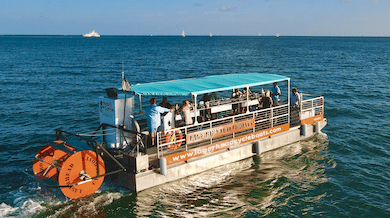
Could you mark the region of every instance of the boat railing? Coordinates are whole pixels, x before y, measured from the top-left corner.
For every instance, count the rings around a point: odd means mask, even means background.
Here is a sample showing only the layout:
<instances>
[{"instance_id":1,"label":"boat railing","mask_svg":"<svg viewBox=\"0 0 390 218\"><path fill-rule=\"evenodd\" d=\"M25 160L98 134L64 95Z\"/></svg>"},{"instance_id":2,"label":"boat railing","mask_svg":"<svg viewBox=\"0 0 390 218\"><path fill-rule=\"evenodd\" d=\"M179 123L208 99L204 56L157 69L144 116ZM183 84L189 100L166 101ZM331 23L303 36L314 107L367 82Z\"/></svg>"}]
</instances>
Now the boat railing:
<instances>
[{"instance_id":1,"label":"boat railing","mask_svg":"<svg viewBox=\"0 0 390 218\"><path fill-rule=\"evenodd\" d=\"M324 97L322 96L307 94L302 94L301 92L301 97L302 101L300 105L300 116L301 120L319 115L324 115Z\"/></svg>"},{"instance_id":2,"label":"boat railing","mask_svg":"<svg viewBox=\"0 0 390 218\"><path fill-rule=\"evenodd\" d=\"M175 128L165 132L157 132L157 154L158 158L175 153L178 153L199 147L231 139L240 136L252 133L289 123L289 106L286 104L280 106L264 109L257 110L236 115L224 117L217 119L186 126Z\"/></svg>"}]
</instances>

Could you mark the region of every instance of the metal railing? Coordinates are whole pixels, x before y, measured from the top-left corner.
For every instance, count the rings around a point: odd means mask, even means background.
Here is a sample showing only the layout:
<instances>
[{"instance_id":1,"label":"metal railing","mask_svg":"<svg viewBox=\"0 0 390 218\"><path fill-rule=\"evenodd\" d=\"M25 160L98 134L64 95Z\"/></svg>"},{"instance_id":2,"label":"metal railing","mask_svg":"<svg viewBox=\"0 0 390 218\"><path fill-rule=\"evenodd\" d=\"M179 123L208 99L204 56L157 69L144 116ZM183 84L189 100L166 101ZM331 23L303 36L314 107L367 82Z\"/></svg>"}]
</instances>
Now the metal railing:
<instances>
[{"instance_id":1,"label":"metal railing","mask_svg":"<svg viewBox=\"0 0 390 218\"><path fill-rule=\"evenodd\" d=\"M285 124L289 122L289 108L287 104L279 106L265 109L257 110L241 114L217 119L172 129L166 132L157 132L157 155L159 159L165 155L176 153L218 142L230 139L247 134L256 132ZM255 126L252 128L225 134L215 137L207 137L207 139L198 141L195 143L187 144L186 137L189 134L212 129L218 127L245 121L250 119L254 119Z\"/></svg>"},{"instance_id":2,"label":"metal railing","mask_svg":"<svg viewBox=\"0 0 390 218\"><path fill-rule=\"evenodd\" d=\"M324 114L324 97L322 96L307 94L302 94L301 92L301 97L302 101L300 105L300 116L301 120L319 115ZM309 99L304 99L304 98L308 98Z\"/></svg>"}]
</instances>

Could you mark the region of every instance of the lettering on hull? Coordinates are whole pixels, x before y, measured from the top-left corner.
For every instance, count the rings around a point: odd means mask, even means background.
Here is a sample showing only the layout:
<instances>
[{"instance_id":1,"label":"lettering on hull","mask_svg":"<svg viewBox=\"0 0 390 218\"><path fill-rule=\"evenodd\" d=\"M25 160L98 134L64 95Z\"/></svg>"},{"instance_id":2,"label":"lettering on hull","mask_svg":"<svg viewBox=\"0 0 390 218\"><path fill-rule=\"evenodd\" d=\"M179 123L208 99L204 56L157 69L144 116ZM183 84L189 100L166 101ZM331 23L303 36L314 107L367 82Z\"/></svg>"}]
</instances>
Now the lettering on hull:
<instances>
[{"instance_id":1,"label":"lettering on hull","mask_svg":"<svg viewBox=\"0 0 390 218\"><path fill-rule=\"evenodd\" d=\"M253 133L248 134L231 139L201 147L182 152L170 155L165 157L167 161L167 165L170 165L184 161L194 158L213 153L221 150L226 149L242 144L255 141L260 139L266 137L283 132L288 131L290 126L289 124L285 124L280 126L275 127Z\"/></svg>"},{"instance_id":2,"label":"lettering on hull","mask_svg":"<svg viewBox=\"0 0 390 218\"><path fill-rule=\"evenodd\" d=\"M322 114L312 117L302 120L301 121L301 125L307 124L305 125L308 125L313 124L319 121L323 121L324 119L324 118L323 114Z\"/></svg>"},{"instance_id":3,"label":"lettering on hull","mask_svg":"<svg viewBox=\"0 0 390 218\"><path fill-rule=\"evenodd\" d=\"M235 132L241 131L252 128L255 126L255 120L253 119L243 121L239 122L221 126L213 128L210 129L188 134L186 136L186 144L190 144L217 137Z\"/></svg>"}]
</instances>

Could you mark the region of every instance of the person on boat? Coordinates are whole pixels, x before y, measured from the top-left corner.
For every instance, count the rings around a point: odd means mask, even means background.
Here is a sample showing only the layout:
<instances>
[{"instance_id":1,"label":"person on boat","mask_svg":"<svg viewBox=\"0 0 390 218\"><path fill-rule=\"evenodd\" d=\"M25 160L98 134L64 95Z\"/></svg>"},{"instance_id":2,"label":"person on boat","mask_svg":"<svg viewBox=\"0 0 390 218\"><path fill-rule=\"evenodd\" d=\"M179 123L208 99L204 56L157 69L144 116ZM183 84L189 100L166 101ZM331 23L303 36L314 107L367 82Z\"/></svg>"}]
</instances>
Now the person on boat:
<instances>
[{"instance_id":1,"label":"person on boat","mask_svg":"<svg viewBox=\"0 0 390 218\"><path fill-rule=\"evenodd\" d=\"M207 102L211 100L210 95L209 97L208 93L205 93L200 100L201 101Z\"/></svg>"},{"instance_id":2,"label":"person on boat","mask_svg":"<svg viewBox=\"0 0 390 218\"><path fill-rule=\"evenodd\" d=\"M269 108L273 105L273 101L271 97L270 96L270 92L267 88L265 91L265 96L261 98L260 103L261 104L260 108Z\"/></svg>"},{"instance_id":3,"label":"person on boat","mask_svg":"<svg viewBox=\"0 0 390 218\"><path fill-rule=\"evenodd\" d=\"M293 87L292 90L292 94L290 99L290 103L293 109L299 109L299 105L300 101L299 94L297 91L297 88Z\"/></svg>"},{"instance_id":4,"label":"person on boat","mask_svg":"<svg viewBox=\"0 0 390 218\"><path fill-rule=\"evenodd\" d=\"M252 93L249 88L250 87L247 87L243 89L242 95L245 99L247 95L248 92L249 97Z\"/></svg>"},{"instance_id":5,"label":"person on boat","mask_svg":"<svg viewBox=\"0 0 390 218\"><path fill-rule=\"evenodd\" d=\"M242 98L247 99L247 94L249 97L250 100L250 96L252 93L249 88L250 87L245 87L243 90L241 96L242 94ZM242 113L245 113L247 108L246 107L242 107L241 109Z\"/></svg>"},{"instance_id":6,"label":"person on boat","mask_svg":"<svg viewBox=\"0 0 390 218\"><path fill-rule=\"evenodd\" d=\"M181 110L185 121L185 125L189 125L193 124L193 122L192 118L190 114L191 106L190 102L187 100L185 100L180 108L180 110Z\"/></svg>"},{"instance_id":7,"label":"person on boat","mask_svg":"<svg viewBox=\"0 0 390 218\"><path fill-rule=\"evenodd\" d=\"M209 109L204 109L200 111L200 117L201 115L200 119L202 119L199 121L203 122L210 119L211 117L211 110ZM207 94L209 93L205 93L201 99L198 101L203 101L206 108L208 108L209 102L211 99L209 95Z\"/></svg>"},{"instance_id":8,"label":"person on boat","mask_svg":"<svg viewBox=\"0 0 390 218\"><path fill-rule=\"evenodd\" d=\"M242 97L242 92L238 89L234 89L232 94L231 97L233 101L238 101L237 99L241 97ZM239 113L239 109L241 106L241 104L232 104L233 114L237 114Z\"/></svg>"},{"instance_id":9,"label":"person on boat","mask_svg":"<svg viewBox=\"0 0 390 218\"><path fill-rule=\"evenodd\" d=\"M210 100L216 100L220 99L220 97L217 93L213 92L212 93L209 97L210 97Z\"/></svg>"},{"instance_id":10,"label":"person on boat","mask_svg":"<svg viewBox=\"0 0 390 218\"><path fill-rule=\"evenodd\" d=\"M242 97L242 92L238 89L234 89L231 97L234 98L238 98Z\"/></svg>"},{"instance_id":11,"label":"person on boat","mask_svg":"<svg viewBox=\"0 0 390 218\"><path fill-rule=\"evenodd\" d=\"M171 109L172 107L172 106L168 101L166 96L163 96L163 98L162 102L158 105L162 107Z\"/></svg>"},{"instance_id":12,"label":"person on boat","mask_svg":"<svg viewBox=\"0 0 390 218\"><path fill-rule=\"evenodd\" d=\"M271 90L271 94L273 102L273 106L278 106L279 104L279 97L281 94L280 88L278 87L278 83L276 82L273 83L273 88Z\"/></svg>"},{"instance_id":13,"label":"person on boat","mask_svg":"<svg viewBox=\"0 0 390 218\"><path fill-rule=\"evenodd\" d=\"M291 126L299 126L300 124L299 112L300 108L299 106L300 102L300 97L298 91L297 93L297 88L293 87L292 90L292 94L290 100L291 109L290 107L291 112L290 115L291 117L290 122Z\"/></svg>"},{"instance_id":14,"label":"person on boat","mask_svg":"<svg viewBox=\"0 0 390 218\"><path fill-rule=\"evenodd\" d=\"M165 112L173 112L173 109L169 109L159 106L156 105L156 98L152 98L151 97L150 102L151 105L146 108L145 111L148 126L151 137L152 145L154 145L154 140L156 136L156 133L161 124L161 114Z\"/></svg>"}]
</instances>

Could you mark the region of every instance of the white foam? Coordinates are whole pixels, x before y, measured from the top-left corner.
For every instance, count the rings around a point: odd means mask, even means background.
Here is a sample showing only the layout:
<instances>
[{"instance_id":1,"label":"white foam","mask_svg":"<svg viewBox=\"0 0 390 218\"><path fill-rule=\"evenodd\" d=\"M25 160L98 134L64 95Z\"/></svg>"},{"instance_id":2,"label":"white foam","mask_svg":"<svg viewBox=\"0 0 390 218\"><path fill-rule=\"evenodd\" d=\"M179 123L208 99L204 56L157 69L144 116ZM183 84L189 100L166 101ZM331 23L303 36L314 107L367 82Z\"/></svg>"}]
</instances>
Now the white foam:
<instances>
[{"instance_id":1,"label":"white foam","mask_svg":"<svg viewBox=\"0 0 390 218\"><path fill-rule=\"evenodd\" d=\"M12 217L16 216L21 217L29 217L34 214L45 209L41 204L44 202L40 201L35 201L31 199L27 199L26 201L20 202L14 207L10 206L5 203L1 203L0 206L0 217Z\"/></svg>"},{"instance_id":2,"label":"white foam","mask_svg":"<svg viewBox=\"0 0 390 218\"><path fill-rule=\"evenodd\" d=\"M7 217L17 211L20 208L15 208L6 204L7 203L1 203L0 206L0 217Z\"/></svg>"}]
</instances>

